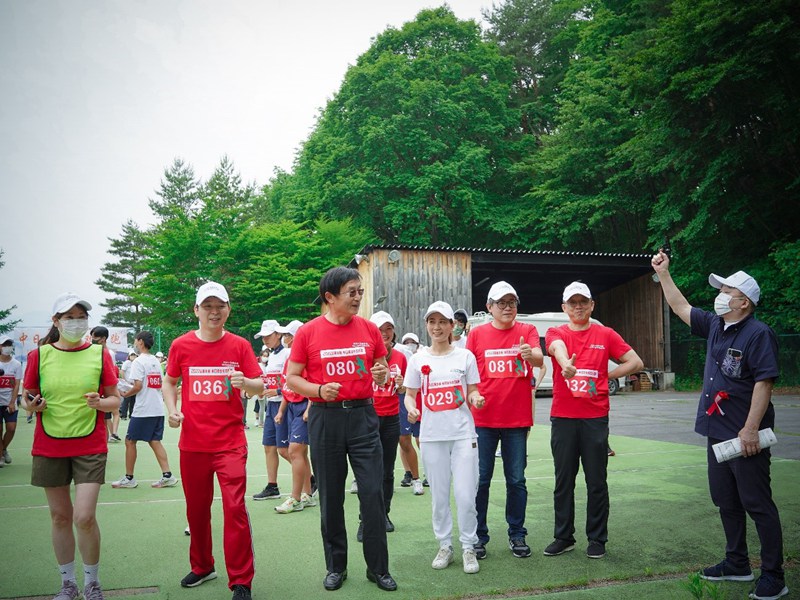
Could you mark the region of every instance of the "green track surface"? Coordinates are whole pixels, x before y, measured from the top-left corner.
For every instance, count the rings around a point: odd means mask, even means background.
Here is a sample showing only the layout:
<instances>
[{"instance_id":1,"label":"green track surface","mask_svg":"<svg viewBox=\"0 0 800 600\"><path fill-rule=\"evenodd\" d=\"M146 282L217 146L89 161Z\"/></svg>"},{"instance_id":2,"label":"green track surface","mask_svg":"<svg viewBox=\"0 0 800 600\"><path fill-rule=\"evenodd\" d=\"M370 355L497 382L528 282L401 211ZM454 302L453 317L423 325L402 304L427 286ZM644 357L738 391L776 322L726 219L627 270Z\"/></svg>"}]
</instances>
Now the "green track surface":
<instances>
[{"instance_id":1,"label":"green track surface","mask_svg":"<svg viewBox=\"0 0 800 600\"><path fill-rule=\"evenodd\" d=\"M576 494L577 548L560 557L544 557L541 550L553 539L553 467L549 449L549 427L536 426L529 440L527 540L534 553L527 559L514 559L507 547L504 517L505 490L499 458L490 498L488 558L480 562L480 574L464 575L459 560L442 572L429 567L437 549L430 524L430 495L413 496L410 488L398 487L402 471L398 465L396 490L391 515L398 531L388 534L391 571L400 588L391 598L539 598L576 599L693 598L686 588L689 574L722 558L725 538L707 491L704 448L615 436L611 441L618 456L609 459L609 482L611 498L610 538L604 560L588 560L582 535L585 512L585 492L580 473ZM178 582L189 570L182 487L151 490L150 483L160 475L150 448L140 442L136 476L140 484L137 489L111 489L110 483L124 473L124 443L110 446L106 486L101 490L98 518L103 535L100 578L108 597L133 597L137 588L156 588L140 598L205 600L230 598L224 566L221 503L215 498L213 520L218 579L194 589L182 589ZM357 496L347 494L346 507L350 545L349 577L340 592L326 592L321 584L325 571L317 507L282 516L272 510L280 501L254 502L249 498L267 483L260 428L246 431L251 448L247 505L252 521L256 561L254 599L374 598L385 594L366 580L361 545L356 542ZM60 582L51 546L49 518L43 490L29 486L33 426L21 419L10 451L14 462L0 470L0 519L4 554L0 571L0 598L52 597ZM787 580L793 598L800 593L800 461L773 459L773 489L783 522ZM721 598L746 598L752 584L720 584ZM167 430L164 441L174 471L178 471L177 430ZM290 473L287 462L280 463L279 485L284 493L289 491ZM750 522L749 538L754 569L758 568L758 539ZM124 437L124 421L119 434Z\"/></svg>"}]
</instances>

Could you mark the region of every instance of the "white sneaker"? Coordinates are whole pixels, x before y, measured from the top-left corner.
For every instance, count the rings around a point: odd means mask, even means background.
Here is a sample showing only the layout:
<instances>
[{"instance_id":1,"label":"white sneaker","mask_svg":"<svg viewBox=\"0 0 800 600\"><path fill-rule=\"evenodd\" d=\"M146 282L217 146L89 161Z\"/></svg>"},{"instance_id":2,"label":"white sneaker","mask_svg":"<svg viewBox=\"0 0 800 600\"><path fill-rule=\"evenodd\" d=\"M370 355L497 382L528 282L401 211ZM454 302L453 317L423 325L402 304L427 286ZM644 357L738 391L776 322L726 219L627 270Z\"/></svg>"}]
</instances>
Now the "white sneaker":
<instances>
[{"instance_id":1,"label":"white sneaker","mask_svg":"<svg viewBox=\"0 0 800 600\"><path fill-rule=\"evenodd\" d=\"M440 547L440 548L436 556L432 562L432 568L437 570L444 569L452 563L454 559L454 554L452 546L445 547Z\"/></svg>"},{"instance_id":2,"label":"white sneaker","mask_svg":"<svg viewBox=\"0 0 800 600\"><path fill-rule=\"evenodd\" d=\"M416 479L412 481L412 486L413 494L416 495L423 495L424 493L424 488L423 483L418 479Z\"/></svg>"},{"instance_id":3,"label":"white sneaker","mask_svg":"<svg viewBox=\"0 0 800 600\"><path fill-rule=\"evenodd\" d=\"M296 500L290 496L282 503L274 508L275 511L280 514L285 514L302 511L304 509L304 505L302 501Z\"/></svg>"},{"instance_id":4,"label":"white sneaker","mask_svg":"<svg viewBox=\"0 0 800 600\"><path fill-rule=\"evenodd\" d=\"M501 447L498 447L495 453L495 457L502 457L502 452Z\"/></svg>"},{"instance_id":5,"label":"white sneaker","mask_svg":"<svg viewBox=\"0 0 800 600\"><path fill-rule=\"evenodd\" d=\"M354 479L351 486L350 491L351 494L357 494L358 492L358 486L356 480Z\"/></svg>"},{"instance_id":6,"label":"white sneaker","mask_svg":"<svg viewBox=\"0 0 800 600\"><path fill-rule=\"evenodd\" d=\"M4 449L2 455L2 459L5 464L10 464L12 463L12 459L9 454L7 450L8 449Z\"/></svg>"},{"instance_id":7,"label":"white sneaker","mask_svg":"<svg viewBox=\"0 0 800 600\"><path fill-rule=\"evenodd\" d=\"M191 527L187 526L184 531L184 533L186 536L190 536L191 535L190 528Z\"/></svg>"},{"instance_id":8,"label":"white sneaker","mask_svg":"<svg viewBox=\"0 0 800 600\"><path fill-rule=\"evenodd\" d=\"M465 573L470 574L478 573L480 569L477 557L474 549L469 549L463 550L463 569Z\"/></svg>"},{"instance_id":9,"label":"white sneaker","mask_svg":"<svg viewBox=\"0 0 800 600\"><path fill-rule=\"evenodd\" d=\"M313 507L317 506L317 500L311 496L306 493L301 493L301 501L305 507Z\"/></svg>"},{"instance_id":10,"label":"white sneaker","mask_svg":"<svg viewBox=\"0 0 800 600\"><path fill-rule=\"evenodd\" d=\"M178 482L177 478L171 476L168 478L162 476L159 480L152 483L150 487L157 488L174 487Z\"/></svg>"},{"instance_id":11,"label":"white sneaker","mask_svg":"<svg viewBox=\"0 0 800 600\"><path fill-rule=\"evenodd\" d=\"M125 476L123 476L117 481L111 483L112 488L135 488L139 485L135 478L129 479Z\"/></svg>"}]
</instances>

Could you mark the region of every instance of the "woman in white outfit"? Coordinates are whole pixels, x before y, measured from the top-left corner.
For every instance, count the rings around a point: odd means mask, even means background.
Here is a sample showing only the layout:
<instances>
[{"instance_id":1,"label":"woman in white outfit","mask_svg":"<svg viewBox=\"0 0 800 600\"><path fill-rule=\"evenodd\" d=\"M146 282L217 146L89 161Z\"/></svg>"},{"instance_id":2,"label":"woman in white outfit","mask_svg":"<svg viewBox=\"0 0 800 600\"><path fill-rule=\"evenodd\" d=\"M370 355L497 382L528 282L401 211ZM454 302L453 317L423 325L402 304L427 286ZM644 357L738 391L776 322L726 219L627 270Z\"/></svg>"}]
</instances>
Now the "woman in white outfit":
<instances>
[{"instance_id":1,"label":"woman in white outfit","mask_svg":"<svg viewBox=\"0 0 800 600\"><path fill-rule=\"evenodd\" d=\"M430 348L422 349L411 357L407 370L405 403L409 422L414 423L421 415L415 404L417 393L421 394L423 415L419 440L426 446L423 460L430 486L432 501L432 521L434 534L441 547L431 565L435 569L443 569L453 562L452 530L453 524L450 503L450 488L452 483L457 512L465 573L478 573L479 566L473 547L478 542L475 500L478 483L478 461L477 438L473 419L468 403L479 409L484 406L484 399L478 391L477 384L480 380L475 357L469 350L452 346L453 309L447 302L436 301L425 312L426 329L432 341Z\"/></svg>"}]
</instances>

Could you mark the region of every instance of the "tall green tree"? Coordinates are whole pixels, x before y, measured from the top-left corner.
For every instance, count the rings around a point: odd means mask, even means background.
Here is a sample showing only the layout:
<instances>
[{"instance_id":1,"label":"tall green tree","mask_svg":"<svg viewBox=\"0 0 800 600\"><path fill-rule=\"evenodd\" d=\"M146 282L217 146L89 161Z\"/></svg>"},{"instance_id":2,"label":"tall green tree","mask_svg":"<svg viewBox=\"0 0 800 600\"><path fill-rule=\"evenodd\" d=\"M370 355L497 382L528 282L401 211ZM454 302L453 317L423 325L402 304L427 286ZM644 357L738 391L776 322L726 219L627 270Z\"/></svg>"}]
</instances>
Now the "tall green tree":
<instances>
[{"instance_id":1,"label":"tall green tree","mask_svg":"<svg viewBox=\"0 0 800 600\"><path fill-rule=\"evenodd\" d=\"M14 328L21 320L14 320L10 319L13 310L17 308L15 304L9 308L5 309L0 309L0 333L7 333L14 329ZM0 248L0 270L5 264L3 258L4 250Z\"/></svg>"},{"instance_id":2,"label":"tall green tree","mask_svg":"<svg viewBox=\"0 0 800 600\"><path fill-rule=\"evenodd\" d=\"M141 304L140 287L143 279L147 272L145 256L148 256L150 250L147 233L140 228L135 222L129 219L123 225L119 238L109 238L110 246L108 253L116 259L105 263L101 269L101 277L94 283L108 295L102 306L108 309L102 321L106 325L121 327L131 327L138 331L148 319L149 311Z\"/></svg>"},{"instance_id":3,"label":"tall green tree","mask_svg":"<svg viewBox=\"0 0 800 600\"><path fill-rule=\"evenodd\" d=\"M187 164L181 158L175 158L171 166L164 170L163 177L159 188L156 192L156 197L148 201L150 209L161 221L182 215L191 215L196 208L199 198L199 182L196 177L192 166Z\"/></svg>"},{"instance_id":4,"label":"tall green tree","mask_svg":"<svg viewBox=\"0 0 800 600\"><path fill-rule=\"evenodd\" d=\"M484 42L474 21L459 21L447 7L424 11L400 29L389 28L375 39L372 45L348 71L341 89L323 111L317 126L299 154L291 184L282 186L283 197L300 206L304 220L323 215L331 219L350 217L384 241L450 245L498 244L508 233L500 217L515 195L509 168L514 161L516 148L510 141L518 132L519 114L509 106L509 96L514 77L511 61L502 57L495 44Z\"/></svg>"}]
</instances>

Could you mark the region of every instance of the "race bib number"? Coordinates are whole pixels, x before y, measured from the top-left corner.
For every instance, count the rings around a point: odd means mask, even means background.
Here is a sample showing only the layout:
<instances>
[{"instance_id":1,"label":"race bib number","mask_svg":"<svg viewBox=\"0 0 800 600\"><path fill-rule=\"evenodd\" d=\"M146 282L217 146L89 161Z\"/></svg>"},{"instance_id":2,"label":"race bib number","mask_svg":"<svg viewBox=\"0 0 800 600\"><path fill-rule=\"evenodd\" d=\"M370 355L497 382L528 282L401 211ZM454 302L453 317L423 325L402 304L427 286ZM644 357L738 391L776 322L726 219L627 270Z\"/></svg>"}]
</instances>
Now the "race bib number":
<instances>
[{"instance_id":1,"label":"race bib number","mask_svg":"<svg viewBox=\"0 0 800 600\"><path fill-rule=\"evenodd\" d=\"M14 387L15 378L8 376L0 376L0 389L10 389Z\"/></svg>"},{"instance_id":2,"label":"race bib number","mask_svg":"<svg viewBox=\"0 0 800 600\"><path fill-rule=\"evenodd\" d=\"M432 411L436 412L456 409L465 402L464 392L460 380L451 380L449 381L431 383L423 399L423 405Z\"/></svg>"},{"instance_id":3,"label":"race bib number","mask_svg":"<svg viewBox=\"0 0 800 600\"><path fill-rule=\"evenodd\" d=\"M401 374L400 368L396 365L389 365L389 371L388 380L386 384L382 386L378 386L373 379L373 396L378 397L391 397L396 395L397 390L396 381L396 377Z\"/></svg>"},{"instance_id":4,"label":"race bib number","mask_svg":"<svg viewBox=\"0 0 800 600\"><path fill-rule=\"evenodd\" d=\"M370 375L369 371L366 364L366 350L362 347L357 347L353 348L346 348L325 350L319 351L323 369L323 379L324 383L335 382L356 381L361 380Z\"/></svg>"},{"instance_id":5,"label":"race bib number","mask_svg":"<svg viewBox=\"0 0 800 600\"><path fill-rule=\"evenodd\" d=\"M228 374L231 370L230 367L189 367L189 400L201 402L225 402L229 401L233 390Z\"/></svg>"},{"instance_id":6,"label":"race bib number","mask_svg":"<svg viewBox=\"0 0 800 600\"><path fill-rule=\"evenodd\" d=\"M152 389L161 389L162 385L162 379L160 374L147 374L147 386Z\"/></svg>"},{"instance_id":7,"label":"race bib number","mask_svg":"<svg viewBox=\"0 0 800 600\"><path fill-rule=\"evenodd\" d=\"M595 398L598 394L597 387L598 371L589 369L578 369L575 376L569 379L565 379L567 386L573 397L578 398Z\"/></svg>"},{"instance_id":8,"label":"race bib number","mask_svg":"<svg viewBox=\"0 0 800 600\"><path fill-rule=\"evenodd\" d=\"M282 388L283 383L283 379L282 374L279 370L271 371L268 370L265 374L262 375L262 379L265 385L266 389L277 390Z\"/></svg>"},{"instance_id":9,"label":"race bib number","mask_svg":"<svg viewBox=\"0 0 800 600\"><path fill-rule=\"evenodd\" d=\"M514 347L506 349L502 349L486 350L485 357L486 368L489 378L515 378L528 377L528 367L527 362L523 360L519 352L518 347Z\"/></svg>"}]
</instances>

